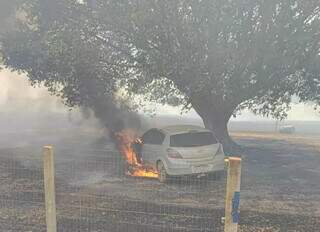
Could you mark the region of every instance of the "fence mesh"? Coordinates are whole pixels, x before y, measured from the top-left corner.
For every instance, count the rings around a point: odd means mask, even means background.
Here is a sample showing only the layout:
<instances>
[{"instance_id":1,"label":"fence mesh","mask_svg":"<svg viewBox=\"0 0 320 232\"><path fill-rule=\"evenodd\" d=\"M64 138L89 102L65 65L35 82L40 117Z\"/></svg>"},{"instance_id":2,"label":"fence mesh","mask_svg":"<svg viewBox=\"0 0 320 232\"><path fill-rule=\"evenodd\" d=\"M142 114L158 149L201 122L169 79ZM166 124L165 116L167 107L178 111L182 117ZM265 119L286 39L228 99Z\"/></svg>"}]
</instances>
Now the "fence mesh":
<instances>
[{"instance_id":1,"label":"fence mesh","mask_svg":"<svg viewBox=\"0 0 320 232\"><path fill-rule=\"evenodd\" d=\"M170 178L164 185L154 178L133 177L128 175L125 161L120 153L108 150L92 150L90 151L83 151L79 153L88 152L85 159L65 159L56 165L57 201L58 223L59 231L113 231L117 232L130 231L222 231L221 217L223 216L223 209L225 190L225 179L214 175L203 177ZM75 151L59 151L65 153L65 157L73 157L77 155L67 154Z\"/></svg>"},{"instance_id":2,"label":"fence mesh","mask_svg":"<svg viewBox=\"0 0 320 232\"><path fill-rule=\"evenodd\" d=\"M173 178L164 184L155 179L134 177L127 175L126 163L122 155L113 148L89 148L78 143L72 145L72 149L64 149L64 147L54 146L55 161L56 193L58 231L74 232L79 231L106 232L165 231L173 232L180 231L223 231L221 220L224 214L225 184L227 179L211 175L199 178L194 176L190 177ZM292 231L315 232L320 228L319 203L320 192L318 183L319 159L319 151L304 147L296 146L290 150L277 154L277 162L272 161L275 156L271 156L261 148L247 149L247 153L243 157L243 174L241 192L240 232L258 231L265 232ZM7 232L42 232L46 231L44 195L42 148L38 146L34 147L13 148L0 150L0 231ZM306 166L297 169L302 164ZM302 156L305 151L309 152ZM290 154L285 156L281 153Z\"/></svg>"},{"instance_id":3,"label":"fence mesh","mask_svg":"<svg viewBox=\"0 0 320 232\"><path fill-rule=\"evenodd\" d=\"M0 231L45 231L45 211L44 198L43 175L43 171L39 161L40 154L29 153L30 148L26 148L22 149L1 150L0 175Z\"/></svg>"}]
</instances>

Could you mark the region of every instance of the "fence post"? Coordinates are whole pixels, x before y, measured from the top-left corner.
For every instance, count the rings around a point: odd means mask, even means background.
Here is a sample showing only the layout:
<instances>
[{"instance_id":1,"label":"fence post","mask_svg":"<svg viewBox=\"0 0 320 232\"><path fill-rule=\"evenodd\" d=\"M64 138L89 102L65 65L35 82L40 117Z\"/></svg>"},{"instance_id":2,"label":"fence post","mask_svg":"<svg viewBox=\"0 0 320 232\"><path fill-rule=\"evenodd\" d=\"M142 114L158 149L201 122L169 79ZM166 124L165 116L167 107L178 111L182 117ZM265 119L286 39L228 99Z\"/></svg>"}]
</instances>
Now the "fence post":
<instances>
[{"instance_id":1,"label":"fence post","mask_svg":"<svg viewBox=\"0 0 320 232\"><path fill-rule=\"evenodd\" d=\"M47 232L57 232L56 213L55 193L54 168L54 161L53 148L50 146L45 146L43 150L43 155L44 155L43 159L44 169L44 180L45 196L46 218Z\"/></svg>"},{"instance_id":2,"label":"fence post","mask_svg":"<svg viewBox=\"0 0 320 232\"><path fill-rule=\"evenodd\" d=\"M240 194L241 172L241 158L237 157L229 157L228 162L228 169L227 182L226 195L225 218L225 232L237 232L238 230L239 214Z\"/></svg>"}]
</instances>

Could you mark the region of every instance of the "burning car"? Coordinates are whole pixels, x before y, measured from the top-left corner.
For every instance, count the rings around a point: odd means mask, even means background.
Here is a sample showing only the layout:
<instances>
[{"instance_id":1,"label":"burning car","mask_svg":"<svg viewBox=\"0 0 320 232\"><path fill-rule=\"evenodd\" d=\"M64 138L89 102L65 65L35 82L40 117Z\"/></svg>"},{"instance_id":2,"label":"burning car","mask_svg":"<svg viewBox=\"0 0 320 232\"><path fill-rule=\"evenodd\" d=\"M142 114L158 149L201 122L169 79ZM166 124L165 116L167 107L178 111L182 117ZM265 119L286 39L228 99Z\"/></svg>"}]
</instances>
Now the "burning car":
<instances>
[{"instance_id":1,"label":"burning car","mask_svg":"<svg viewBox=\"0 0 320 232\"><path fill-rule=\"evenodd\" d=\"M154 173L157 173L160 181L165 182L169 176L176 176L197 174L196 175L223 171L225 166L224 162L225 156L222 146L211 131L198 126L184 125L178 125L174 126L169 126L161 129L153 128L144 133L141 139L133 143L133 150L136 155L136 162L147 170L154 170Z\"/></svg>"}]
</instances>

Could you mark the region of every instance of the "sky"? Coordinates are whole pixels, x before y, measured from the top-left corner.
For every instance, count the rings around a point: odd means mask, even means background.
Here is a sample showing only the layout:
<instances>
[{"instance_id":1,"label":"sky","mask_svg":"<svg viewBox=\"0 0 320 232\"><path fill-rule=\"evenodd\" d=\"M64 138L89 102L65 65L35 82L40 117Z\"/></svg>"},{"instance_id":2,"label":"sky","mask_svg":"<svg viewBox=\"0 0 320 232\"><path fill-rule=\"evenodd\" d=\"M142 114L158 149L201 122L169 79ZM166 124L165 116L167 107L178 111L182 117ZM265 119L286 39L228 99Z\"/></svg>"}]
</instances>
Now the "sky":
<instances>
[{"instance_id":1,"label":"sky","mask_svg":"<svg viewBox=\"0 0 320 232\"><path fill-rule=\"evenodd\" d=\"M3 69L0 73L0 112L15 111L42 111L66 113L70 110L62 104L61 100L54 96L51 96L44 87L31 87L25 75L11 72L9 70ZM289 113L288 120L311 121L320 121L320 114L313 110L313 105L295 104ZM156 115L180 115L180 109L176 107L156 105ZM269 120L270 119L255 115L247 111L245 111L236 118L231 120L246 121ZM193 111L191 111L184 116L188 117L196 118L199 116Z\"/></svg>"}]
</instances>

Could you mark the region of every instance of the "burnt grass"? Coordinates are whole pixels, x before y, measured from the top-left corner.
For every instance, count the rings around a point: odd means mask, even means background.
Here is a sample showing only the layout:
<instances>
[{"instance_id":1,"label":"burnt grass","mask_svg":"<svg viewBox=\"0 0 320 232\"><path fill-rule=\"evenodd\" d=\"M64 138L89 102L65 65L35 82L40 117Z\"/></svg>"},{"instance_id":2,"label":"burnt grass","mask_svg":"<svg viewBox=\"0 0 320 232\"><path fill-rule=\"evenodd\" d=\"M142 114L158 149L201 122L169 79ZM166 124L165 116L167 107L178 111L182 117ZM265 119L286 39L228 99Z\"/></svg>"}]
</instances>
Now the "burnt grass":
<instances>
[{"instance_id":1,"label":"burnt grass","mask_svg":"<svg viewBox=\"0 0 320 232\"><path fill-rule=\"evenodd\" d=\"M163 185L154 180L127 177L123 173L123 167L119 168L121 160L113 161L109 156L107 161L99 155L89 157L91 162L84 162L60 161L56 164L57 170L56 180L57 192L56 198L57 204L58 231L74 232L79 231L150 232L170 231L174 232L187 231L223 231L221 220L224 214L223 206L224 202L224 189L225 179L217 180L211 177L207 177L199 179L173 179L167 184ZM247 138L237 137L237 141L245 147L243 158L243 169L241 199L240 231L296 231L307 232L319 231L320 225L320 152L314 148L304 144L276 139ZM9 149L1 149L0 154L0 231L30 231L35 232L46 231L45 222L43 179L42 169L39 160L33 162L34 157L25 159L15 156L15 152ZM90 177L89 179L83 180L83 177Z\"/></svg>"}]
</instances>

